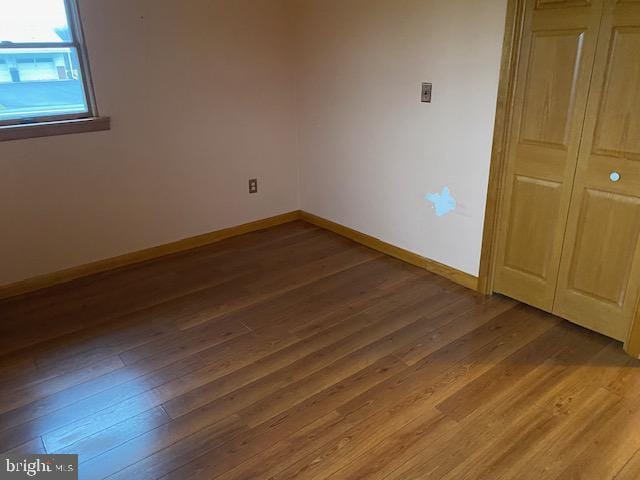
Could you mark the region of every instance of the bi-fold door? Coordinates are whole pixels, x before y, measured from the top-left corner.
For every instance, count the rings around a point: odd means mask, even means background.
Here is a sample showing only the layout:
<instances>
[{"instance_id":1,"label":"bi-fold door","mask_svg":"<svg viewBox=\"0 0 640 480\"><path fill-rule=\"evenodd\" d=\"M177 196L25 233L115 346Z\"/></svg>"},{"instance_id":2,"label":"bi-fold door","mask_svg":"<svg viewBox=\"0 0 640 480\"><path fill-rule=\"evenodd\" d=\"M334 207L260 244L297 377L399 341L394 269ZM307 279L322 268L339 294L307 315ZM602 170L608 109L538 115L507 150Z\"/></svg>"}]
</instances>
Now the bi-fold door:
<instances>
[{"instance_id":1,"label":"bi-fold door","mask_svg":"<svg viewBox=\"0 0 640 480\"><path fill-rule=\"evenodd\" d=\"M516 86L497 248L495 290L620 340L625 338L633 316L640 287L640 59L640 0L530 0L527 4Z\"/></svg>"}]
</instances>

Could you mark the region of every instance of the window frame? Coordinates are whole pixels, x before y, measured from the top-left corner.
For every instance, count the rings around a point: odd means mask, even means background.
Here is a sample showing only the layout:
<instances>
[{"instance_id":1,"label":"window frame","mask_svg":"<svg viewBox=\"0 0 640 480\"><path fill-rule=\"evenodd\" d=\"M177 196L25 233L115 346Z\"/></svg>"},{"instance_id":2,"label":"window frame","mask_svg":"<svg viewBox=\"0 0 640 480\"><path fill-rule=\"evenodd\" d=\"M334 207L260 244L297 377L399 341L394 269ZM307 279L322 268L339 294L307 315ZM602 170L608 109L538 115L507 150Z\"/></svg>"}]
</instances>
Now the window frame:
<instances>
[{"instance_id":1,"label":"window frame","mask_svg":"<svg viewBox=\"0 0 640 480\"><path fill-rule=\"evenodd\" d=\"M79 8L76 0L63 0L67 17L67 21L72 38L72 42L20 42L0 41L0 49L23 49L72 48L76 49L85 97L88 111L79 113L43 116L5 120L0 120L0 128L6 127L32 125L88 119L99 117L95 96L89 61L84 34L81 22Z\"/></svg>"}]
</instances>

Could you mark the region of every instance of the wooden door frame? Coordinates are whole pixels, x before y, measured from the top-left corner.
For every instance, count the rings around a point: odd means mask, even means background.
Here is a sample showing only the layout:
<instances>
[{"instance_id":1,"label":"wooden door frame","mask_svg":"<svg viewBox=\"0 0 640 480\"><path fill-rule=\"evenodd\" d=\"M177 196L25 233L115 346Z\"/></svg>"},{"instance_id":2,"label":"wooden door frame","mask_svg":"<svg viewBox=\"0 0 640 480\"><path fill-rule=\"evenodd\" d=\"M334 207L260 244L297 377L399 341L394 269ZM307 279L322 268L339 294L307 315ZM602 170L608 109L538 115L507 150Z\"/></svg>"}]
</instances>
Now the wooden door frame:
<instances>
[{"instance_id":1,"label":"wooden door frame","mask_svg":"<svg viewBox=\"0 0 640 480\"><path fill-rule=\"evenodd\" d=\"M490 167L490 171L486 206L479 276L478 290L485 295L491 295L494 290L495 262L497 246L497 235L500 216L500 207L502 190L506 169L507 153L513 109L516 80L519 62L519 54L525 17L525 8L526 0L508 0L500 70L500 74Z\"/></svg>"},{"instance_id":2,"label":"wooden door frame","mask_svg":"<svg viewBox=\"0 0 640 480\"><path fill-rule=\"evenodd\" d=\"M501 199L506 169L507 154L513 110L517 74L520 61L519 54L522 41L526 6L526 0L508 0L500 70L492 150L485 216L478 285L478 290L485 295L494 294L494 285L498 227L502 213ZM635 357L640 358L640 297L636 309L635 317L624 345L625 351Z\"/></svg>"}]
</instances>

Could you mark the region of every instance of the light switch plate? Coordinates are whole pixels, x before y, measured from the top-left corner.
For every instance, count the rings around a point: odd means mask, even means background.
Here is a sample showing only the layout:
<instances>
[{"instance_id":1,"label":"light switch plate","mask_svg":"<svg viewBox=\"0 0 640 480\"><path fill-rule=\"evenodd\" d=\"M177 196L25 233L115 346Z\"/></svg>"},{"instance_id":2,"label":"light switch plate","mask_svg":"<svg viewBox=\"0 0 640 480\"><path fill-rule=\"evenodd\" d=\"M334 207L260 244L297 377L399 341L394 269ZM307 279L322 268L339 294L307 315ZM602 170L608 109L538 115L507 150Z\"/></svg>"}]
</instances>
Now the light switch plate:
<instances>
[{"instance_id":1,"label":"light switch plate","mask_svg":"<svg viewBox=\"0 0 640 480\"><path fill-rule=\"evenodd\" d=\"M432 84L430 83L422 83L421 98L422 103L431 103L432 95Z\"/></svg>"}]
</instances>

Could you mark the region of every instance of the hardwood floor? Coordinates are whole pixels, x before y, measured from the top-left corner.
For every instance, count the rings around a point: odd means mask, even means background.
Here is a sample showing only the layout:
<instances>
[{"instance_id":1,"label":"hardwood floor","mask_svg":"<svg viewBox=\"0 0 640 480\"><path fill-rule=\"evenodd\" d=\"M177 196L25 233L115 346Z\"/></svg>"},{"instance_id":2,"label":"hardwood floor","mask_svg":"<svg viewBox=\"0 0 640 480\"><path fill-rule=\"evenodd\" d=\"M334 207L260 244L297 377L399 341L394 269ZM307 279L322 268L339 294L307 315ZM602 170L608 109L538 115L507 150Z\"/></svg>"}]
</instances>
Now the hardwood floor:
<instances>
[{"instance_id":1,"label":"hardwood floor","mask_svg":"<svg viewBox=\"0 0 640 480\"><path fill-rule=\"evenodd\" d=\"M305 223L295 222L132 267L87 278L0 303L0 452L79 454L81 479L359 479L640 479L640 363L626 356L618 343L501 296L488 298Z\"/></svg>"}]
</instances>

